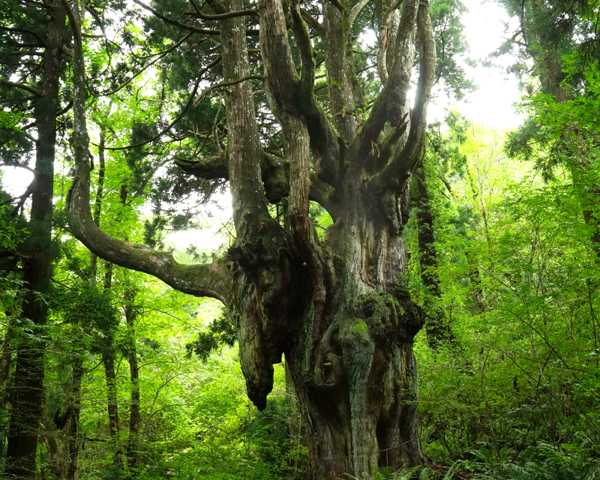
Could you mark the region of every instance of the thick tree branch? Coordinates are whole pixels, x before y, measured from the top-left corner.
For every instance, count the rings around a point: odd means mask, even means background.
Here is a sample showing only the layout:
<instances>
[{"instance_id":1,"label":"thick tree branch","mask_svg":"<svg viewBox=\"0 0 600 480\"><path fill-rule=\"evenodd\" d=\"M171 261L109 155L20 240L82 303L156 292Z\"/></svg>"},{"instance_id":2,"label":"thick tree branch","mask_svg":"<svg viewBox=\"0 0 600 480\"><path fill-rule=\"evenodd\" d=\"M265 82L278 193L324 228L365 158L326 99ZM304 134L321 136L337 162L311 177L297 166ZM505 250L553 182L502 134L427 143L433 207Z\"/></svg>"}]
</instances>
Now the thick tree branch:
<instances>
[{"instance_id":1,"label":"thick tree branch","mask_svg":"<svg viewBox=\"0 0 600 480\"><path fill-rule=\"evenodd\" d=\"M317 19L316 19L309 14L306 10L302 9L300 9L302 17L307 24L312 28L316 30L319 35L321 34L322 30L322 26Z\"/></svg>"},{"instance_id":2,"label":"thick tree branch","mask_svg":"<svg viewBox=\"0 0 600 480\"><path fill-rule=\"evenodd\" d=\"M3 85L8 87L17 88L24 90L38 97L42 96L41 92L34 88L20 83L7 81L2 79L0 79L0 85Z\"/></svg>"},{"instance_id":3,"label":"thick tree branch","mask_svg":"<svg viewBox=\"0 0 600 480\"><path fill-rule=\"evenodd\" d=\"M260 75L249 75L244 77L243 77L233 81L227 82L223 82L209 86L197 97L193 103L193 106L196 107L203 98L214 89L235 85L248 80L264 80L264 77Z\"/></svg>"},{"instance_id":4,"label":"thick tree branch","mask_svg":"<svg viewBox=\"0 0 600 480\"><path fill-rule=\"evenodd\" d=\"M71 216L70 221L71 233L93 252L99 256L115 264L153 275L179 291L197 296L209 296L220 300L227 305L229 301L229 295L231 287L231 280L225 267L224 260L215 260L212 264L190 265L183 265L176 262L170 253L155 251L143 245L138 245L122 241L108 235L97 227L91 215L89 204L89 166L83 166L78 162L76 177L69 193L67 208ZM88 179L84 178L87 169Z\"/></svg>"},{"instance_id":5,"label":"thick tree branch","mask_svg":"<svg viewBox=\"0 0 600 480\"><path fill-rule=\"evenodd\" d=\"M359 157L364 159L373 142L377 142L380 133L387 121L394 128L398 128L403 123L404 111L407 107L407 95L410 84L413 62L413 41L414 29L417 22L417 13L419 9L419 0L407 0L403 9L395 45L396 50L392 64L393 68L385 85L374 104L372 111L358 138L359 144Z\"/></svg>"},{"instance_id":6,"label":"thick tree branch","mask_svg":"<svg viewBox=\"0 0 600 480\"><path fill-rule=\"evenodd\" d=\"M230 11L226 13L212 14L204 14L196 4L193 0L190 0L194 7L194 12L186 12L186 15L198 18L205 20L223 20L237 17L242 16L246 16L259 15L259 11L250 9L246 10Z\"/></svg>"},{"instance_id":7,"label":"thick tree branch","mask_svg":"<svg viewBox=\"0 0 600 480\"><path fill-rule=\"evenodd\" d=\"M356 81L354 70L354 56L352 50L352 36L347 17L347 12L339 10L326 1L323 6L323 33L322 38L329 89L329 105L333 123L339 136L348 144L352 142L356 135L356 121L354 115L357 103L361 105L363 96L357 81L356 98L352 80Z\"/></svg>"},{"instance_id":8,"label":"thick tree branch","mask_svg":"<svg viewBox=\"0 0 600 480\"><path fill-rule=\"evenodd\" d=\"M264 151L261 163L261 173L266 196L271 204L276 204L289 195L289 161ZM225 155L203 157L197 160L192 160L180 158L175 158L175 163L187 173L203 179L229 179L227 160ZM310 187L309 198L323 206L330 214L334 220L340 215L340 207L333 198L333 188L322 181L313 173L310 177Z\"/></svg>"},{"instance_id":9,"label":"thick tree branch","mask_svg":"<svg viewBox=\"0 0 600 480\"><path fill-rule=\"evenodd\" d=\"M260 35L265 77L265 88L270 105L282 129L285 155L290 160L290 187L288 213L293 235L300 245L308 246L310 242L310 221L308 217L310 181L310 138L307 119L303 114L303 105L312 102L312 87L314 80L314 62L306 25L302 19L297 1L293 7L293 28L300 46L303 65L303 74L300 83L296 80L297 76L287 36L287 29L281 0L260 0Z\"/></svg>"},{"instance_id":10,"label":"thick tree branch","mask_svg":"<svg viewBox=\"0 0 600 480\"><path fill-rule=\"evenodd\" d=\"M352 26L354 22L364 7L368 4L370 0L359 0L352 8L349 15L348 22L350 26Z\"/></svg>"},{"instance_id":11,"label":"thick tree branch","mask_svg":"<svg viewBox=\"0 0 600 480\"><path fill-rule=\"evenodd\" d=\"M248 54L247 41L245 29L245 17L234 17L223 21L221 25L221 41L223 61L223 83L231 84L225 96L226 110L226 119L228 131L227 152L228 174L231 189L234 221L238 238L246 240L246 236L257 223L269 221L268 209L261 178L260 167L263 155L263 150L260 141L253 96L252 82L245 78L253 76ZM231 7L234 11L242 9L243 4L242 0L232 0ZM263 33L261 28L261 38Z\"/></svg>"},{"instance_id":12,"label":"thick tree branch","mask_svg":"<svg viewBox=\"0 0 600 480\"><path fill-rule=\"evenodd\" d=\"M72 234L88 247L94 253L117 265L147 273L157 277L177 290L197 296L210 296L218 299L227 305L231 288L231 279L222 261L215 261L211 264L199 265L182 265L177 263L169 253L155 251L145 246L122 241L108 235L97 226L92 216L90 206L90 180L89 147L85 109L86 93L85 67L83 56L83 48L80 36L75 35L73 67L74 101L74 119L75 125L73 139L76 166L75 177L67 197L67 210L70 215L69 221ZM79 25L72 25L74 31Z\"/></svg>"},{"instance_id":13,"label":"thick tree branch","mask_svg":"<svg viewBox=\"0 0 600 480\"><path fill-rule=\"evenodd\" d=\"M337 0L327 0L338 9L341 11L344 11L344 8L342 4Z\"/></svg>"},{"instance_id":14,"label":"thick tree branch","mask_svg":"<svg viewBox=\"0 0 600 480\"><path fill-rule=\"evenodd\" d=\"M198 177L210 180L215 179L227 179L229 178L227 161L225 155L219 155L215 156L210 156L202 157L197 160L190 160L176 157L175 162L179 167L187 173Z\"/></svg>"},{"instance_id":15,"label":"thick tree branch","mask_svg":"<svg viewBox=\"0 0 600 480\"><path fill-rule=\"evenodd\" d=\"M381 142L373 142L368 156L365 162L369 172L378 172L389 163L399 142L406 131L409 121L407 112L405 119L399 127L391 130Z\"/></svg>"},{"instance_id":16,"label":"thick tree branch","mask_svg":"<svg viewBox=\"0 0 600 480\"><path fill-rule=\"evenodd\" d=\"M341 216L343 207L334 197L335 190L326 183L320 180L316 174L312 173L310 177L311 182L310 186L309 199L316 202L326 209L334 221Z\"/></svg>"},{"instance_id":17,"label":"thick tree branch","mask_svg":"<svg viewBox=\"0 0 600 480\"><path fill-rule=\"evenodd\" d=\"M303 91L303 95L312 95L313 91L315 70L315 57L308 29L300 9L300 4L299 0L295 0L291 7L292 27L301 52L302 66L301 80Z\"/></svg>"},{"instance_id":18,"label":"thick tree branch","mask_svg":"<svg viewBox=\"0 0 600 480\"><path fill-rule=\"evenodd\" d=\"M81 32L81 24L79 12L75 12L72 8L68 0L61 0L62 5L66 12L68 17L72 32L75 37L75 39L81 41L82 37ZM78 2L76 2L77 8L78 6Z\"/></svg>"},{"instance_id":19,"label":"thick tree branch","mask_svg":"<svg viewBox=\"0 0 600 480\"><path fill-rule=\"evenodd\" d=\"M403 188L411 173L423 155L426 132L426 115L432 87L435 79L435 45L429 13L429 4L422 2L419 7L417 20L418 28L418 40L420 52L420 72L414 109L411 113L411 123L410 132L405 146L395 159L377 175L372 179L369 186L375 194L379 195L388 190L398 190Z\"/></svg>"},{"instance_id":20,"label":"thick tree branch","mask_svg":"<svg viewBox=\"0 0 600 480\"><path fill-rule=\"evenodd\" d=\"M216 30L211 30L199 28L190 25L184 24L175 20L169 18L163 15L156 10L140 1L141 0L132 0L143 8L151 12L151 13L165 22L169 24L188 31L191 32L205 34L219 34L220 32Z\"/></svg>"},{"instance_id":21,"label":"thick tree branch","mask_svg":"<svg viewBox=\"0 0 600 480\"><path fill-rule=\"evenodd\" d=\"M270 106L283 130L292 128L290 122L294 122L295 128L307 129L310 139L310 145L315 163L315 169L321 179L333 185L337 183L340 150L338 140L331 124L320 107L316 102L313 94L314 74L315 65L308 33L299 8L294 11L294 30L302 51L303 69L302 80L298 83L297 75L288 41L286 24L280 0L260 0L261 17L260 42L264 64L265 88ZM285 152L290 160L295 156L289 152ZM294 120L301 120L302 126Z\"/></svg>"},{"instance_id":22,"label":"thick tree branch","mask_svg":"<svg viewBox=\"0 0 600 480\"><path fill-rule=\"evenodd\" d=\"M295 82L297 75L288 41L286 23L280 0L260 0L259 7L261 12L260 23L260 46L264 63L265 87L270 105L276 117L280 120L291 112L298 113L298 107L297 103L298 97Z\"/></svg>"},{"instance_id":23,"label":"thick tree branch","mask_svg":"<svg viewBox=\"0 0 600 480\"><path fill-rule=\"evenodd\" d=\"M388 68L393 62L393 56L395 51L397 31L393 31L395 26L394 21L396 17L396 11L401 5L404 0L397 0L394 4L390 6L380 18L379 27L379 43L377 56L378 72L382 83L387 82L388 76Z\"/></svg>"}]
</instances>

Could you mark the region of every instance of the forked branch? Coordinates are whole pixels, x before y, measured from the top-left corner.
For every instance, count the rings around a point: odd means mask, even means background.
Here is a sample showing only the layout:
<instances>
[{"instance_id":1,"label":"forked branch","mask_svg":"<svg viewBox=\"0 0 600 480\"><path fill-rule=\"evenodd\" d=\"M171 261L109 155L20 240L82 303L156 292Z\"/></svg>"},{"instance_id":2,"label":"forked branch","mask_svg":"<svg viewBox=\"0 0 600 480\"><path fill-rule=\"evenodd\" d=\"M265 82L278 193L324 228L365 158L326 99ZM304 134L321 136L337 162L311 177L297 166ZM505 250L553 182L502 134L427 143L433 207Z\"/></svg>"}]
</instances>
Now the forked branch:
<instances>
[{"instance_id":1,"label":"forked branch","mask_svg":"<svg viewBox=\"0 0 600 480\"><path fill-rule=\"evenodd\" d=\"M302 66L301 82L304 90L303 95L312 95L314 86L315 66L315 60L309 32L301 11L299 0L295 0L292 4L291 8L292 28L296 37L301 54Z\"/></svg>"},{"instance_id":2,"label":"forked branch","mask_svg":"<svg viewBox=\"0 0 600 480\"><path fill-rule=\"evenodd\" d=\"M310 140L310 146L315 162L315 170L321 180L335 187L337 179L340 154L338 140L331 123L315 100L313 92L315 65L312 46L305 21L297 1L292 6L292 14L293 30L301 50L302 62L302 77L299 83L288 40L285 18L280 0L260 0L261 19L260 40L264 64L265 80L265 87L271 108L284 131L294 128L307 129ZM290 160L294 154L286 152Z\"/></svg>"},{"instance_id":3,"label":"forked branch","mask_svg":"<svg viewBox=\"0 0 600 480\"><path fill-rule=\"evenodd\" d=\"M359 0L352 8L350 12L348 22L350 26L352 26L354 22L364 7L368 4L370 0Z\"/></svg>"},{"instance_id":4,"label":"forked branch","mask_svg":"<svg viewBox=\"0 0 600 480\"><path fill-rule=\"evenodd\" d=\"M429 14L429 3L421 2L419 8L417 21L418 27L418 39L420 54L420 72L414 108L411 113L411 123L409 136L406 144L399 154L377 175L371 181L370 187L378 195L387 190L398 190L404 187L414 168L422 156L426 132L426 114L435 77L435 66L436 62L434 37Z\"/></svg>"},{"instance_id":5,"label":"forked branch","mask_svg":"<svg viewBox=\"0 0 600 480\"><path fill-rule=\"evenodd\" d=\"M419 0L406 0L403 8L395 44L396 51L388 53L394 55L393 65L385 85L377 99L359 137L359 155L363 160L371 147L372 143L377 141L380 133L387 122L394 128L398 128L402 125L407 104L407 97L413 65L413 41L414 31L417 21L417 13L419 9Z\"/></svg>"}]
</instances>

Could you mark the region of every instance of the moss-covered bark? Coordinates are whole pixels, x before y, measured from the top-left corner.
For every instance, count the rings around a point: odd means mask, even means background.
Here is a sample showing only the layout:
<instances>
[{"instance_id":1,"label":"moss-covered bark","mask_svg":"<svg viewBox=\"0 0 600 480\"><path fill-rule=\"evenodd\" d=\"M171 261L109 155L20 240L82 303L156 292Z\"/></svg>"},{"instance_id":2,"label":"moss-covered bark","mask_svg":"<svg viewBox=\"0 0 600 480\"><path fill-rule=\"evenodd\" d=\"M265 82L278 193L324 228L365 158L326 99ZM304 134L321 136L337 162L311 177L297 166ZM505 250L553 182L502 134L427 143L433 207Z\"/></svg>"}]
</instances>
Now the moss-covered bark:
<instances>
[{"instance_id":1,"label":"moss-covered bark","mask_svg":"<svg viewBox=\"0 0 600 480\"><path fill-rule=\"evenodd\" d=\"M293 383L308 434L311 479L326 480L372 472L377 465L394 469L423 462L417 427L417 370L412 348L414 336L424 324L422 312L399 285L398 276L406 269L402 230L406 220L406 183L423 153L427 106L433 81L435 54L427 1L404 0L400 16L389 24L398 26L392 49L386 53L388 79L362 127L358 128L349 111L361 96L351 62L326 54L327 69L334 78L336 68L343 68L342 85L331 93L330 105L339 105L346 113L339 118L328 118L314 96L315 62L312 42L298 0L288 1L290 30L281 0L260 0L260 41L266 98L283 134L285 160L267 162L259 140L251 81L240 81L250 74L243 15L225 15L243 8L242 0L208 1L220 18L223 76L229 87L226 97L228 140L225 175L222 158L189 172L201 176L226 175L231 187L236 239L224 258L210 265L180 266L168 255L116 240L101 232L91 219L89 207L89 166L84 155L77 156L77 174L68 198L73 234L99 255L115 263L152 274L184 292L222 299L237 330L241 362L249 398L262 410L273 385L273 365L286 357L288 377ZM334 12L326 1L326 27L318 26L328 45L343 45L342 59L349 54L350 26L358 11ZM318 200L335 220L323 241L319 240L308 215L310 198ZM420 50L419 80L414 108L409 109L407 94L412 76L415 42ZM287 197L284 227L268 214L267 201ZM300 54L300 70L294 63L288 38L292 31ZM275 178L278 194L271 197L268 178Z\"/></svg>"}]
</instances>

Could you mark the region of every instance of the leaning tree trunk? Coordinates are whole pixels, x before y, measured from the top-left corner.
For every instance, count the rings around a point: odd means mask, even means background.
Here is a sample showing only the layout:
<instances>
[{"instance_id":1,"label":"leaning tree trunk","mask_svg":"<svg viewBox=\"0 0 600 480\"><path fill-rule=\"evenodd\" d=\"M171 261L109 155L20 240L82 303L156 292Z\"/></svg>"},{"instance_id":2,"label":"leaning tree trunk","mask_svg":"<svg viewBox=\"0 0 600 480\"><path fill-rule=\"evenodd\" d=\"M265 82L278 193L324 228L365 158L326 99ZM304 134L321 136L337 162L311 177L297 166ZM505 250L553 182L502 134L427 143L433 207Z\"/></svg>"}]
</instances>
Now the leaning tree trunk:
<instances>
[{"instance_id":1,"label":"leaning tree trunk","mask_svg":"<svg viewBox=\"0 0 600 480\"><path fill-rule=\"evenodd\" d=\"M362 99L350 61L336 63L346 70L340 88L332 88L330 105L341 110L328 117L314 96L315 62L312 41L299 0L289 0L289 23L300 53L302 72L297 72L288 41L288 30L281 0L259 0L261 50L268 103L281 128L285 159L263 152L256 119L251 78L256 78L248 59L245 16L257 13L243 10L243 0L209 1L221 34L223 81L226 91L227 150L223 157L211 157L181 166L191 174L208 178L224 177L230 182L236 238L226 257L204 265L180 265L169 254L118 240L102 232L92 220L89 202L90 167L87 156L88 142L84 111L85 95L75 96L76 173L67 201L73 234L91 250L115 264L152 274L182 292L221 299L237 329L241 364L249 398L262 410L273 387L273 364L285 358L308 433L310 479L326 480L372 473L377 466L395 468L423 463L417 425L417 373L412 340L423 324L424 316L398 280L405 268L405 248L402 235L407 181L423 154L427 108L434 76L435 52L427 1L403 0L401 15L385 24L398 26L392 45L387 43L382 54L387 65L385 83L365 122L359 126L350 111ZM354 8L333 12L325 0L326 26L309 19L322 36L340 36L326 39L327 45L345 45L352 40L351 27L359 12ZM308 217L310 199L321 204L336 221L320 242ZM75 34L74 83L84 91L85 81L80 40ZM419 76L414 107L410 110L407 98L413 70L415 43L419 48ZM287 196L285 228L269 215L268 203L278 203ZM325 55L325 62L338 62L334 55ZM368 2L360 1L355 8L364 7Z\"/></svg>"},{"instance_id":2,"label":"leaning tree trunk","mask_svg":"<svg viewBox=\"0 0 600 480\"><path fill-rule=\"evenodd\" d=\"M37 124L35 183L33 192L28 241L25 247L29 255L23 255L23 278L28 289L24 298L21 316L26 322L31 321L36 328L43 327L47 318L47 304L43 296L48 290L52 269L53 256L52 239L53 179L56 133L56 122L59 106L58 94L60 85L61 61L65 23L65 12L59 0L51 3L51 14L43 59L43 83L40 97L36 99L35 115ZM5 477L28 479L36 477L36 452L42 415L44 368L44 332L36 329L33 336L22 335L16 354L16 367L11 399L12 409L8 437L5 470Z\"/></svg>"}]
</instances>

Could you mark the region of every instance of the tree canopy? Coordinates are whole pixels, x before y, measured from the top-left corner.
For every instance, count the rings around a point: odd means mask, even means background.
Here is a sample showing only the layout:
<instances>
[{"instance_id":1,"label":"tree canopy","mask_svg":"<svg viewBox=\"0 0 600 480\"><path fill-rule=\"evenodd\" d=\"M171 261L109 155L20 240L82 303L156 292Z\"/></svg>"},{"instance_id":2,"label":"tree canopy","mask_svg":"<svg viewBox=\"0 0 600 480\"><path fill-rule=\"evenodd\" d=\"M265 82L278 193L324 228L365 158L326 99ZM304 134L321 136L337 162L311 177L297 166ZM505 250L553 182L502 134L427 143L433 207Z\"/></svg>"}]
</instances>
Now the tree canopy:
<instances>
[{"instance_id":1,"label":"tree canopy","mask_svg":"<svg viewBox=\"0 0 600 480\"><path fill-rule=\"evenodd\" d=\"M462 100L474 89L461 17L466 8L461 2L410 0L224 0L151 2L52 0L37 2L5 0L0 28L0 148L2 164L31 171L35 180L16 199L0 189L0 268L3 344L0 362L0 411L5 412L6 478L279 478L449 478L470 471L483 478L547 478L573 478L573 472L592 473L598 465L597 317L600 246L598 219L598 2L500 2L518 27L495 54L513 53L523 88L524 125L509 134L471 123L453 108L442 122L427 121L431 99ZM220 204L230 201L232 219L222 218L225 239L215 252L174 246L172 232L199 231Z\"/></svg>"}]
</instances>

